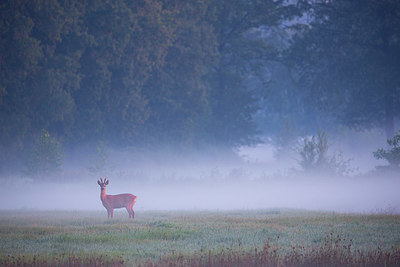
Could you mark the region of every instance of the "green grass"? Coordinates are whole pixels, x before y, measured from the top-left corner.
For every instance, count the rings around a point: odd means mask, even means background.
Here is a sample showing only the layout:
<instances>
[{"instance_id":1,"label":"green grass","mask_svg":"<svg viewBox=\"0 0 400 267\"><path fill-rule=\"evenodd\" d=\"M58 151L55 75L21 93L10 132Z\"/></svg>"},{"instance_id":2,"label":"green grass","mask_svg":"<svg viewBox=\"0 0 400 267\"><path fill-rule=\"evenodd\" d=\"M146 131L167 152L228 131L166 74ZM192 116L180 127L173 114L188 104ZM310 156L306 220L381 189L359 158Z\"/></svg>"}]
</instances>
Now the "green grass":
<instances>
[{"instance_id":1,"label":"green grass","mask_svg":"<svg viewBox=\"0 0 400 267\"><path fill-rule=\"evenodd\" d=\"M267 246L277 249L281 258L293 256L294 251L305 253L329 246L349 250L353 255L380 251L397 254L400 250L400 215L350 215L292 210L261 210L259 211L241 211L219 212L215 211L159 212L136 212L135 220L129 220L123 211L117 212L114 219L106 219L106 212L94 211L83 212L79 211L0 211L0 265L14 265L20 262L41 262L41 265L64 263L68 265L91 265L99 260L106 265L132 265L157 262L160 258L180 260L178 256L192 259L198 255L210 258L211 254L218 258L227 251L236 255L246 255L252 258L259 257L251 251L262 251ZM75 261L81 264L71 264Z\"/></svg>"}]
</instances>

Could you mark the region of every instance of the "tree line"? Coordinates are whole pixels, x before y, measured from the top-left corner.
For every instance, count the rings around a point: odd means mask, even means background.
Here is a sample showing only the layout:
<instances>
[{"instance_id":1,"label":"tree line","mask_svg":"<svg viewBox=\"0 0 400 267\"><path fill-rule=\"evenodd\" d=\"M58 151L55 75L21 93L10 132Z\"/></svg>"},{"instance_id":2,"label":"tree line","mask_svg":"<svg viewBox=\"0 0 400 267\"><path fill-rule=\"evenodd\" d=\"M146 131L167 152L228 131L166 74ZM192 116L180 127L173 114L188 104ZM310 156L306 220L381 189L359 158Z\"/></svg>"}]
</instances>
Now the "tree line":
<instances>
[{"instance_id":1,"label":"tree line","mask_svg":"<svg viewBox=\"0 0 400 267\"><path fill-rule=\"evenodd\" d=\"M286 1L234 0L144 0L90 1L46 0L40 1L9 0L0 2L0 163L19 158L45 136L67 148L102 142L115 147L159 145L186 146L221 145L231 147L256 142L260 126L264 125L264 133L276 133L276 128L291 122L293 128L346 125L352 127L382 127L392 137L400 111L399 48L400 2L393 0L375 1L311 1L301 0L289 5ZM260 37L273 30L278 33L270 40ZM274 65L280 65L278 73L264 71ZM258 113L268 114L262 120L256 120ZM262 82L256 84L249 82L249 76ZM259 33L255 38L250 35L251 31ZM279 38L284 40L279 45L275 41Z\"/></svg>"},{"instance_id":2,"label":"tree line","mask_svg":"<svg viewBox=\"0 0 400 267\"><path fill-rule=\"evenodd\" d=\"M314 106L315 110L333 118L339 123L358 129L376 127L385 130L387 139L394 137L400 116L400 2L395 0L349 1L344 0L324 1L304 1L308 11L308 23L298 24L296 32L286 58L297 74L296 84L303 93L303 105Z\"/></svg>"},{"instance_id":3,"label":"tree line","mask_svg":"<svg viewBox=\"0 0 400 267\"><path fill-rule=\"evenodd\" d=\"M0 137L2 148L11 147L23 149L44 129L69 145L105 140L113 145L122 146L156 142L175 142L181 144L204 143L223 143L230 145L246 143L257 130L250 117L255 108L255 99L242 85L241 60L250 59L250 47L241 47L242 33L252 24L261 22L262 18L257 18L257 6L266 9L277 8L277 4L247 3L240 1L172 1L154 0L132 1L121 0L117 1L35 1L13 0L1 2L0 113L1 124ZM275 17L270 23L278 23L279 18ZM250 8L254 14L249 15Z\"/></svg>"},{"instance_id":4,"label":"tree line","mask_svg":"<svg viewBox=\"0 0 400 267\"><path fill-rule=\"evenodd\" d=\"M264 16L263 11L278 10L279 2L237 1L135 0L101 1L36 1L12 0L0 3L0 48L1 52L0 63L0 136L2 151L12 148L24 150L44 129L67 146L103 140L112 145L119 146L146 144L162 142L182 144L193 144L216 143L231 146L250 142L257 130L250 117L256 108L256 100L241 82L245 73L242 63L262 55L266 51L252 49L253 43L244 39L243 32L249 28L263 23L278 24L282 18L278 15Z\"/></svg>"}]
</instances>

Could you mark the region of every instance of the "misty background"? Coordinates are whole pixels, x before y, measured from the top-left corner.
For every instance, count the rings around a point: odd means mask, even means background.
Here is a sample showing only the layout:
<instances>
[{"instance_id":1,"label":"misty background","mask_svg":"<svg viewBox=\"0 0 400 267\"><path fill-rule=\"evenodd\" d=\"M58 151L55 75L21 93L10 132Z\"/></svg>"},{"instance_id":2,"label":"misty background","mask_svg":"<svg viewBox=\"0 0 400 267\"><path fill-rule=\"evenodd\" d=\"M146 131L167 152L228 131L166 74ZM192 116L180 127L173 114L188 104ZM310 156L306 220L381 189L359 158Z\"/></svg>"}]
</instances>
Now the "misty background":
<instances>
[{"instance_id":1,"label":"misty background","mask_svg":"<svg viewBox=\"0 0 400 267\"><path fill-rule=\"evenodd\" d=\"M43 1L6 0L0 6L0 209L66 209L83 210L102 209L99 187L96 182L101 176L110 179L107 194L130 193L139 196L134 210L270 209L293 208L347 212L373 212L400 213L400 125L400 3L394 0L368 1L317 1L195 0Z\"/></svg>"}]
</instances>

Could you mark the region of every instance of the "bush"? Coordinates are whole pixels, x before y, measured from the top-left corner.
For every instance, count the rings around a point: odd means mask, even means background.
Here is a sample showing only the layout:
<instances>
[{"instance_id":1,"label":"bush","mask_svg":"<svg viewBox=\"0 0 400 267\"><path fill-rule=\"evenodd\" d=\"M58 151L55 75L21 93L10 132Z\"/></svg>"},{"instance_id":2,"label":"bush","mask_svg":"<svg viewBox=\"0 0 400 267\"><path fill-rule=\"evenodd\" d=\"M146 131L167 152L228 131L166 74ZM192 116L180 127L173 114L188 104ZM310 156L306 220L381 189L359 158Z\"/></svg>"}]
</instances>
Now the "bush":
<instances>
[{"instance_id":1,"label":"bush","mask_svg":"<svg viewBox=\"0 0 400 267\"><path fill-rule=\"evenodd\" d=\"M336 153L332 155L328 155L329 146L328 144L327 137L325 132L320 132L316 135L318 136L306 137L303 139L304 143L299 151L300 157L299 163L303 171L310 173L327 173L327 174L343 176L348 174L353 171L350 167L350 159L346 160L343 157L341 153Z\"/></svg>"},{"instance_id":2,"label":"bush","mask_svg":"<svg viewBox=\"0 0 400 267\"><path fill-rule=\"evenodd\" d=\"M390 149L386 150L382 148L378 149L377 151L373 152L373 156L377 159L384 159L389 162L389 166L380 166L383 167L388 167L392 169L400 169L400 129L397 134L391 139L386 140L388 145L389 145Z\"/></svg>"},{"instance_id":3,"label":"bush","mask_svg":"<svg viewBox=\"0 0 400 267\"><path fill-rule=\"evenodd\" d=\"M38 137L36 141L25 164L27 173L31 175L45 174L49 174L60 170L63 163L63 155L61 147L61 143L55 138L51 137L49 132L47 130L43 129L40 136Z\"/></svg>"},{"instance_id":4,"label":"bush","mask_svg":"<svg viewBox=\"0 0 400 267\"><path fill-rule=\"evenodd\" d=\"M113 164L109 161L110 152L108 148L103 141L99 141L96 147L96 153L91 161L89 166L87 166L88 171L94 175L103 175L108 172L112 171L115 168Z\"/></svg>"}]
</instances>

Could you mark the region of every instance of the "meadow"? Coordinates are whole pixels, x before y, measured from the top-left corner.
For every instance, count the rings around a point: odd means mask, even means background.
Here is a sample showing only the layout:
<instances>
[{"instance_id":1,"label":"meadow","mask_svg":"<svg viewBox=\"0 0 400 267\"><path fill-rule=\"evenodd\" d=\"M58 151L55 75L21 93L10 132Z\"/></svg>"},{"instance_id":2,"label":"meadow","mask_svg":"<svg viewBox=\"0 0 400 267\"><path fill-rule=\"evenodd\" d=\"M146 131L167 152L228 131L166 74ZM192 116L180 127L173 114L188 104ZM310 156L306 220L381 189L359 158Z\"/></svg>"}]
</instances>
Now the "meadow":
<instances>
[{"instance_id":1,"label":"meadow","mask_svg":"<svg viewBox=\"0 0 400 267\"><path fill-rule=\"evenodd\" d=\"M106 211L0 211L0 265L5 266L31 265L42 266L224 266L291 266L328 265L369 266L400 266L400 215L384 214L346 214L297 210L271 209L265 210L212 211L137 211L134 220L128 220L126 211L119 210L113 219L106 219Z\"/></svg>"}]
</instances>

